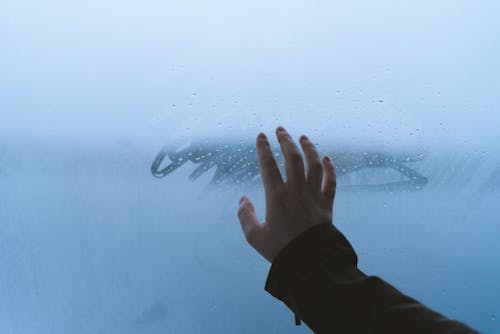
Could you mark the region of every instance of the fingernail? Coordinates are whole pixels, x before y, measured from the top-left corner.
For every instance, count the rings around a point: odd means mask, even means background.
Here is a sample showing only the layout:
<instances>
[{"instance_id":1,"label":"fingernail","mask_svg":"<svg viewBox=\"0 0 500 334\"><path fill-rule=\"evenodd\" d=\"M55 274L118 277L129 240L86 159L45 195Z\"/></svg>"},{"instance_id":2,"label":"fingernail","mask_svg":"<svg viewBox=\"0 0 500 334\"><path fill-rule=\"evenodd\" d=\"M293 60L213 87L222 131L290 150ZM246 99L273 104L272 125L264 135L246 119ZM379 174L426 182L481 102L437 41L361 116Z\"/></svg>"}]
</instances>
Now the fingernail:
<instances>
[{"instance_id":1,"label":"fingernail","mask_svg":"<svg viewBox=\"0 0 500 334\"><path fill-rule=\"evenodd\" d=\"M239 205L241 206L241 204L242 204L244 200L244 196L242 196L239 201Z\"/></svg>"},{"instance_id":2,"label":"fingernail","mask_svg":"<svg viewBox=\"0 0 500 334\"><path fill-rule=\"evenodd\" d=\"M302 135L300 138L300 140L304 141L305 140L309 140L309 139L306 135Z\"/></svg>"},{"instance_id":3,"label":"fingernail","mask_svg":"<svg viewBox=\"0 0 500 334\"><path fill-rule=\"evenodd\" d=\"M277 129L277 131L286 131L284 127L280 126L278 126Z\"/></svg>"},{"instance_id":4,"label":"fingernail","mask_svg":"<svg viewBox=\"0 0 500 334\"><path fill-rule=\"evenodd\" d=\"M263 140L267 139L265 134L263 133L259 133L258 138L262 140Z\"/></svg>"}]
</instances>

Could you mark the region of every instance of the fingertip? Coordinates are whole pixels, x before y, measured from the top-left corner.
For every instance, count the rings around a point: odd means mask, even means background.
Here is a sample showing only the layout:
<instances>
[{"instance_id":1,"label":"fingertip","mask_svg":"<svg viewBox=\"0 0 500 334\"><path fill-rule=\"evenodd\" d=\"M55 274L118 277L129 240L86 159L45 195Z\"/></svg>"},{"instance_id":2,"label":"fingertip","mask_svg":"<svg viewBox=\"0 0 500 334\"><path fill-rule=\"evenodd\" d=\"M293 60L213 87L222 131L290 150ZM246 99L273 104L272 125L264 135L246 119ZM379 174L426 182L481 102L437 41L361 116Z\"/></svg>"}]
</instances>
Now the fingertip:
<instances>
[{"instance_id":1,"label":"fingertip","mask_svg":"<svg viewBox=\"0 0 500 334\"><path fill-rule=\"evenodd\" d=\"M323 159L326 163L332 166L334 166L333 162L330 156L326 155L325 155Z\"/></svg>"},{"instance_id":2,"label":"fingertip","mask_svg":"<svg viewBox=\"0 0 500 334\"><path fill-rule=\"evenodd\" d=\"M283 126L279 126L276 128L276 132L282 132L286 131L284 127Z\"/></svg>"},{"instance_id":3,"label":"fingertip","mask_svg":"<svg viewBox=\"0 0 500 334\"><path fill-rule=\"evenodd\" d=\"M333 163L333 162L329 156L325 155L323 158L323 163L324 167L327 171L329 173L335 176L336 172L336 169L334 164Z\"/></svg>"},{"instance_id":4,"label":"fingertip","mask_svg":"<svg viewBox=\"0 0 500 334\"><path fill-rule=\"evenodd\" d=\"M240 223L244 223L248 217L249 211L248 203L244 202L243 202L241 203L240 204L237 213L238 218L240 222Z\"/></svg>"},{"instance_id":5,"label":"fingertip","mask_svg":"<svg viewBox=\"0 0 500 334\"><path fill-rule=\"evenodd\" d=\"M239 207L237 214L238 219L244 231L248 231L249 228L257 223L258 223L255 213L255 210L252 203L251 203L247 197L245 197L243 202Z\"/></svg>"}]
</instances>

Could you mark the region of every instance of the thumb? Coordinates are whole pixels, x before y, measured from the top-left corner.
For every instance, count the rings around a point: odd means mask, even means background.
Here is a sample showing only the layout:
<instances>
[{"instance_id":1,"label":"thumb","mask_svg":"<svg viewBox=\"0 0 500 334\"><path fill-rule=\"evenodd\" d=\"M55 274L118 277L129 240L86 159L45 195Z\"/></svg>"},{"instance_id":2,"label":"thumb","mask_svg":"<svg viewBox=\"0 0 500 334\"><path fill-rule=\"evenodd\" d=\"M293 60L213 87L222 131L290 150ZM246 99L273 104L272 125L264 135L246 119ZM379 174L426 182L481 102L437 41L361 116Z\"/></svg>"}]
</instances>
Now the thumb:
<instances>
[{"instance_id":1,"label":"thumb","mask_svg":"<svg viewBox=\"0 0 500 334\"><path fill-rule=\"evenodd\" d=\"M246 239L249 244L254 245L257 241L255 238L257 233L260 228L260 223L256 215L254 206L252 202L246 196L242 196L240 200L240 205L238 211L238 218Z\"/></svg>"}]
</instances>

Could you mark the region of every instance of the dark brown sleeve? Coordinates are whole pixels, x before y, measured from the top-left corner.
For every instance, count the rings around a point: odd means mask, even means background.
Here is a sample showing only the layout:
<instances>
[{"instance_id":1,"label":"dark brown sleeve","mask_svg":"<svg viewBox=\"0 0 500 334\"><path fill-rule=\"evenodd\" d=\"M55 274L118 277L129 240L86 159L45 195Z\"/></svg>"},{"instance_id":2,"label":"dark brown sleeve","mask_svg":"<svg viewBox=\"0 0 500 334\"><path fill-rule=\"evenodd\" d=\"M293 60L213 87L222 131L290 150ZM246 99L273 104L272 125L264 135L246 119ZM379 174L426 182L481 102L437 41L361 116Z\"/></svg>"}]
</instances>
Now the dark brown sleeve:
<instances>
[{"instance_id":1,"label":"dark brown sleeve","mask_svg":"<svg viewBox=\"0 0 500 334\"><path fill-rule=\"evenodd\" d=\"M300 235L283 249L272 264L266 283L265 288L270 294L284 302L295 314L297 319L301 319L316 333L399 333L424 333L428 334L439 333L478 333L465 325L449 319L431 310L415 300L403 294L386 282L375 276L367 276L357 268L357 256L347 239L329 222L311 228Z\"/></svg>"}]
</instances>

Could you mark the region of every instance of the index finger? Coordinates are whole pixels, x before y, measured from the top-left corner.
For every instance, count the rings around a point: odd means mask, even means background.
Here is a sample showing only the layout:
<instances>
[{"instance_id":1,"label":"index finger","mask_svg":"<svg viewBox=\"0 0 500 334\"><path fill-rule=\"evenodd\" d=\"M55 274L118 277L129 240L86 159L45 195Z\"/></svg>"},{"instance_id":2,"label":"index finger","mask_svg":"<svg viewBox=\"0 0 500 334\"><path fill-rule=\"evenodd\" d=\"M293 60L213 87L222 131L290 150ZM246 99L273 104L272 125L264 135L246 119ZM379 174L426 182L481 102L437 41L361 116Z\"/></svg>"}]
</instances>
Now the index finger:
<instances>
[{"instance_id":1,"label":"index finger","mask_svg":"<svg viewBox=\"0 0 500 334\"><path fill-rule=\"evenodd\" d=\"M283 180L279 169L266 136L264 133L260 133L257 137L256 144L260 168L261 170L262 178L266 194L266 196L270 194L272 190L277 186L283 184Z\"/></svg>"}]
</instances>

